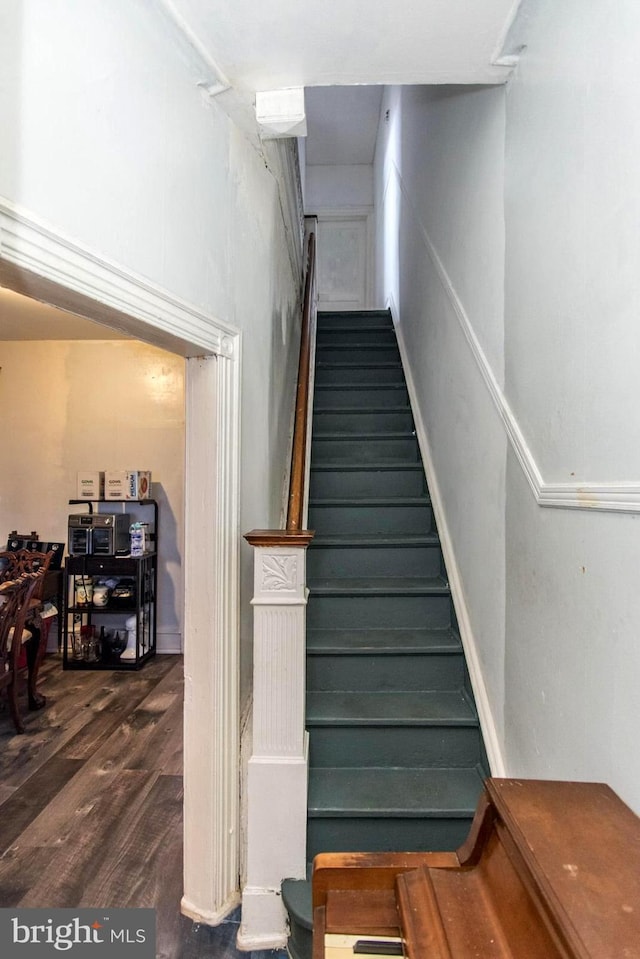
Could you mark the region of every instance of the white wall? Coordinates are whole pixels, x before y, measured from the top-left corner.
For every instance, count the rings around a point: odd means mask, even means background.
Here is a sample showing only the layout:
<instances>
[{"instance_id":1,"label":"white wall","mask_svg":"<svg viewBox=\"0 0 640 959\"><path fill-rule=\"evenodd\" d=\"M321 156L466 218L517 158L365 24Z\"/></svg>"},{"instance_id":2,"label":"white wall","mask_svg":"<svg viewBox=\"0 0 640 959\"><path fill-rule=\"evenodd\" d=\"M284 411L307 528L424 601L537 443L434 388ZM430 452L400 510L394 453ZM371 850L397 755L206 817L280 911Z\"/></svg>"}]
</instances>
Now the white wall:
<instances>
[{"instance_id":1,"label":"white wall","mask_svg":"<svg viewBox=\"0 0 640 959\"><path fill-rule=\"evenodd\" d=\"M231 195L227 187L229 123L224 115L206 108L150 4L103 0L10 0L3 4L3 28L0 32L0 111L5 132L0 159L0 194L22 205L65 234L181 296L220 315L228 314L230 301L227 288L225 246Z\"/></svg>"},{"instance_id":2,"label":"white wall","mask_svg":"<svg viewBox=\"0 0 640 959\"><path fill-rule=\"evenodd\" d=\"M545 482L638 484L640 461L637 359L640 354L640 124L636 93L640 79L637 44L640 33L640 8L631 0L586 5L574 0L559 5L546 0L527 7L522 28L527 49L507 93L506 270L505 378L510 402ZM640 553L637 515L536 509L511 456L508 470L507 545L506 751L509 764L517 773L607 780L640 812L640 769L632 731L640 718L640 649L637 638L640 609L637 575Z\"/></svg>"},{"instance_id":3,"label":"white wall","mask_svg":"<svg viewBox=\"0 0 640 959\"><path fill-rule=\"evenodd\" d=\"M67 542L67 515L84 509L67 504L75 496L77 470L142 468L153 470L153 495L159 505L159 546L157 643L159 651L180 651L182 643L182 579L184 492L184 359L137 342L16 341L0 343L0 404L3 410L3 469L0 490L0 534L4 538L10 530L37 531L43 540ZM137 519L148 521L151 515L141 512Z\"/></svg>"},{"instance_id":4,"label":"white wall","mask_svg":"<svg viewBox=\"0 0 640 959\"><path fill-rule=\"evenodd\" d=\"M476 679L493 722L497 752L511 775L607 780L636 811L640 811L640 776L633 733L640 719L637 570L640 558L637 509L640 413L635 402L639 348L640 248L640 130L635 93L640 77L635 47L640 31L640 8L630 0L589 5L544 1L527 4L514 31L513 46L527 45L507 89L388 90L383 108L391 108L389 124L381 123L376 164L380 306L391 296L415 389L418 422L424 425L463 602L469 614L469 633L481 676ZM616 495L631 485L630 512L545 508L545 490L558 482L573 500L591 508L598 498L581 494L583 484L611 485Z\"/></svg>"},{"instance_id":5,"label":"white wall","mask_svg":"<svg viewBox=\"0 0 640 959\"><path fill-rule=\"evenodd\" d=\"M297 351L299 278L294 274L279 194L279 172L275 151L258 152L217 105L207 99L196 84L202 78L176 44L154 5L126 0L7 0L0 15L0 202L25 210L32 223L43 222L49 229L129 275L140 276L197 309L199 314L243 332L241 528L278 526L293 399L292 377ZM243 547L242 696L249 693L251 665L250 599L252 587L249 547Z\"/></svg>"}]
</instances>

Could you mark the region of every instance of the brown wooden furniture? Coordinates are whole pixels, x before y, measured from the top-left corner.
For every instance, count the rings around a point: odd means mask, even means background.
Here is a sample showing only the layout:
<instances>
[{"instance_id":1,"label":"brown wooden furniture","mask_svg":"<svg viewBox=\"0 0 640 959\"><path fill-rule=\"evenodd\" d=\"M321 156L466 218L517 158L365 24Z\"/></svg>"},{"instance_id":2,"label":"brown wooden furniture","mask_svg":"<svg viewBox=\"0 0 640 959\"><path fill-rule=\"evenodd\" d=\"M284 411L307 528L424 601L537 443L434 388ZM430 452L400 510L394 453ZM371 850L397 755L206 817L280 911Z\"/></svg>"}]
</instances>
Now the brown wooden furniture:
<instances>
[{"instance_id":1,"label":"brown wooden furniture","mask_svg":"<svg viewBox=\"0 0 640 959\"><path fill-rule=\"evenodd\" d=\"M17 733L25 732L19 712L18 699L19 662L23 636L31 637L31 633L26 628L27 619L43 583L45 572L41 570L33 573L23 573L13 580L6 579L0 583L0 689L7 689L10 713Z\"/></svg>"},{"instance_id":2,"label":"brown wooden furniture","mask_svg":"<svg viewBox=\"0 0 640 959\"><path fill-rule=\"evenodd\" d=\"M36 621L37 612L42 603L45 584L50 563L54 555L52 551L45 553L22 549L15 551L0 551L0 581L15 580L26 574L36 578L29 595L29 604L24 616L23 629L15 634L20 636L20 643L25 645L27 658L28 680L27 684L29 709L40 709L46 705L46 698L37 691L38 672L46 651L46 630L41 630Z\"/></svg>"},{"instance_id":3,"label":"brown wooden furniture","mask_svg":"<svg viewBox=\"0 0 640 959\"><path fill-rule=\"evenodd\" d=\"M308 546L314 535L313 531L303 529L307 499L307 463L309 424L313 400L311 384L312 360L315 349L317 314L317 302L315 286L316 262L316 244L315 231L308 236L307 259L304 289L295 412L286 524L284 529L273 530L255 529L244 535L251 546Z\"/></svg>"},{"instance_id":4,"label":"brown wooden furniture","mask_svg":"<svg viewBox=\"0 0 640 959\"><path fill-rule=\"evenodd\" d=\"M301 531L304 521L307 444L311 396L310 383L312 353L315 349L315 331L317 316L317 305L315 297L316 240L314 232L309 235L305 281L296 399L289 497L286 530Z\"/></svg>"},{"instance_id":5,"label":"brown wooden furniture","mask_svg":"<svg viewBox=\"0 0 640 959\"><path fill-rule=\"evenodd\" d=\"M6 580L0 583L0 690L7 690L9 709L17 732L23 731L18 709L17 694L18 663L20 652L20 643L13 643L13 635L20 616L20 610L25 604L28 582L24 577L16 581Z\"/></svg>"},{"instance_id":6,"label":"brown wooden furniture","mask_svg":"<svg viewBox=\"0 0 640 959\"><path fill-rule=\"evenodd\" d=\"M57 629L58 633L57 642L58 650L62 650L62 625L63 619L62 615L64 592L63 593L64 581L64 574L62 569L52 569L50 565L45 576L42 594L43 603L50 602L54 605L57 612ZM49 629L46 630L47 635L44 639L48 639Z\"/></svg>"},{"instance_id":7,"label":"brown wooden furniture","mask_svg":"<svg viewBox=\"0 0 640 959\"><path fill-rule=\"evenodd\" d=\"M333 951L325 946L325 934L349 934L368 939L384 936L400 936L409 959L604 959L638 959L640 955L640 821L606 784L506 779L488 779L468 839L456 853L372 854L324 854L315 858L313 875L314 959L329 959Z\"/></svg>"}]
</instances>

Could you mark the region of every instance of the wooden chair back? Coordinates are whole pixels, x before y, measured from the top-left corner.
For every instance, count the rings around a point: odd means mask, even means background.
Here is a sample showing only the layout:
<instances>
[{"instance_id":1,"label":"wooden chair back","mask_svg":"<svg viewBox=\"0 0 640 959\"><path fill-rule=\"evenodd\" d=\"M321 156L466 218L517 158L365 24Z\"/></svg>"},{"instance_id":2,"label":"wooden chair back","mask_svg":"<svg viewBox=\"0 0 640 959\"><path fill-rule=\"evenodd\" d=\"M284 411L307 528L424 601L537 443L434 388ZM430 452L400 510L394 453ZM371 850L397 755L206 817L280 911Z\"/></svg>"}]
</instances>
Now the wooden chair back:
<instances>
[{"instance_id":1,"label":"wooden chair back","mask_svg":"<svg viewBox=\"0 0 640 959\"><path fill-rule=\"evenodd\" d=\"M26 594L32 583L31 577L23 576L13 580L5 580L0 583L0 689L6 686L12 681L10 661L19 657L19 644L12 644L12 634L20 618L21 610L26 610Z\"/></svg>"},{"instance_id":2,"label":"wooden chair back","mask_svg":"<svg viewBox=\"0 0 640 959\"><path fill-rule=\"evenodd\" d=\"M16 579L24 573L31 573L36 572L42 568L47 571L54 555L53 551L43 552L20 549L15 551L6 550L0 551L0 581Z\"/></svg>"},{"instance_id":3,"label":"wooden chair back","mask_svg":"<svg viewBox=\"0 0 640 959\"><path fill-rule=\"evenodd\" d=\"M23 573L14 580L6 579L0 583L0 676L0 689L7 689L10 713L17 733L24 733L24 726L20 717L17 698L19 674L19 665L22 637L25 631L27 618L30 611L37 603L42 590L45 573L44 568L37 571Z\"/></svg>"}]
</instances>

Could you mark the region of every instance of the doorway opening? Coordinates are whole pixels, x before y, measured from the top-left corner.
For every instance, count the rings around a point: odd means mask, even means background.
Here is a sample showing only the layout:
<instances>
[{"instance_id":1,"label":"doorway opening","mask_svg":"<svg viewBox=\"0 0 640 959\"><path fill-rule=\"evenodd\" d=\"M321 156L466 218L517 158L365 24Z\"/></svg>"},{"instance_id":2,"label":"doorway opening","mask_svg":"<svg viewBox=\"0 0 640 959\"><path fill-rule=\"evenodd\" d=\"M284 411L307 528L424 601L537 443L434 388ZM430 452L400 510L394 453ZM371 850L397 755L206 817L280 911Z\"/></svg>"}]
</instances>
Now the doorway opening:
<instances>
[{"instance_id":1,"label":"doorway opening","mask_svg":"<svg viewBox=\"0 0 640 959\"><path fill-rule=\"evenodd\" d=\"M9 239L0 259L0 284L4 289L63 311L65 320L102 326L93 334L120 350L167 351L167 368L182 365L185 401L183 427L183 516L184 542L180 570L175 570L183 613L181 627L185 682L184 837L184 894L182 912L210 924L218 923L238 901L239 823L238 665L239 522L238 518L240 335L139 277L124 272L50 233L43 240L43 226L8 215L2 229ZM86 356L97 348L94 340L78 341ZM51 383L51 391L66 392L67 382ZM83 410L85 429L90 432L91 410Z\"/></svg>"}]
</instances>

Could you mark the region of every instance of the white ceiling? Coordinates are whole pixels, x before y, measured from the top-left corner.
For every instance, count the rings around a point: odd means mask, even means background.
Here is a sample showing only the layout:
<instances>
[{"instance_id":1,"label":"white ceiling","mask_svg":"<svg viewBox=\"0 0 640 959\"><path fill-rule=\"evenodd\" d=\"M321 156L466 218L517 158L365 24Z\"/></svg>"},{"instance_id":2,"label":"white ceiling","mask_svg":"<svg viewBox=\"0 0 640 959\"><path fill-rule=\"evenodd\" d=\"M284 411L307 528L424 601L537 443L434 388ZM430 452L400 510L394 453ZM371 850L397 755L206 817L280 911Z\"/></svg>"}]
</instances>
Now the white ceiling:
<instances>
[{"instance_id":1,"label":"white ceiling","mask_svg":"<svg viewBox=\"0 0 640 959\"><path fill-rule=\"evenodd\" d=\"M91 321L0 287L0 341L19 340L88 340L125 339L124 334L114 332L109 329Z\"/></svg>"},{"instance_id":2,"label":"white ceiling","mask_svg":"<svg viewBox=\"0 0 640 959\"><path fill-rule=\"evenodd\" d=\"M369 164L373 162L383 86L351 86L347 87L316 87L305 90L305 106L307 119L306 156L307 164Z\"/></svg>"},{"instance_id":3,"label":"white ceiling","mask_svg":"<svg viewBox=\"0 0 640 959\"><path fill-rule=\"evenodd\" d=\"M199 85L220 99L219 103L252 138L257 135L253 104L256 92L305 87L307 132L307 164L356 164L372 162L382 87L387 84L428 84L505 83L513 66L513 58L502 54L504 42L521 0L323 0L314 4L293 0L154 0L161 19L190 61Z\"/></svg>"}]
</instances>

